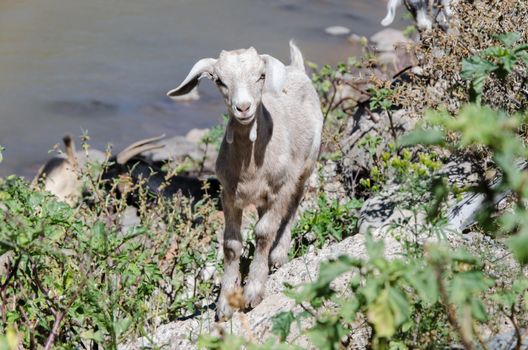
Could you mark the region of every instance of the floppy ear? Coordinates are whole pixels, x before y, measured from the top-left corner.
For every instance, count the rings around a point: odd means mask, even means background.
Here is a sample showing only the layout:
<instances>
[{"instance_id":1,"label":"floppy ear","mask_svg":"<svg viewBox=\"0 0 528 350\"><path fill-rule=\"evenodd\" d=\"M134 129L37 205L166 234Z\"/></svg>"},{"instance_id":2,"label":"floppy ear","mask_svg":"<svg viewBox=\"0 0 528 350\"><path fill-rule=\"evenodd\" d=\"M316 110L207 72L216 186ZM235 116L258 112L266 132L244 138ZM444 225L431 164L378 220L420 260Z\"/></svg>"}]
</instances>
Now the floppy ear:
<instances>
[{"instance_id":1,"label":"floppy ear","mask_svg":"<svg viewBox=\"0 0 528 350\"><path fill-rule=\"evenodd\" d=\"M260 55L266 65L266 74L264 86L265 90L271 91L277 93L281 91L283 86L286 79L286 69L283 63L273 57L269 55L264 54Z\"/></svg>"},{"instance_id":2,"label":"floppy ear","mask_svg":"<svg viewBox=\"0 0 528 350\"><path fill-rule=\"evenodd\" d=\"M195 64L182 83L176 88L168 92L167 96L171 97L184 95L190 92L198 83L199 79L205 76L209 78L211 77L213 65L216 63L217 59L209 58L204 58L195 63Z\"/></svg>"},{"instance_id":3,"label":"floppy ear","mask_svg":"<svg viewBox=\"0 0 528 350\"><path fill-rule=\"evenodd\" d=\"M387 14L385 18L380 23L384 26L389 26L394 20L395 16L396 8L401 5L401 0L390 0L387 5Z\"/></svg>"}]
</instances>

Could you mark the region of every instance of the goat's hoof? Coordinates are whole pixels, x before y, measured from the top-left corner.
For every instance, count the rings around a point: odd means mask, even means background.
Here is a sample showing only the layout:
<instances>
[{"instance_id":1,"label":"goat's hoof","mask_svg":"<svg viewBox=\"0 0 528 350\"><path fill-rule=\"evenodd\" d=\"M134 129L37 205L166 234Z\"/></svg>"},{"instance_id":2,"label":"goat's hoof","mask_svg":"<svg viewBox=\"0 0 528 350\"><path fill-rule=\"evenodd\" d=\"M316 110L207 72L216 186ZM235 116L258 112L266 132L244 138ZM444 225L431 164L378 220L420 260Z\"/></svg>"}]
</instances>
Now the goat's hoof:
<instances>
[{"instance_id":1,"label":"goat's hoof","mask_svg":"<svg viewBox=\"0 0 528 350\"><path fill-rule=\"evenodd\" d=\"M223 289L220 295L218 302L215 318L218 321L224 321L230 319L235 311L241 310L245 307L243 294L243 290L238 286L233 287L235 288L229 289L226 288L227 292L226 293Z\"/></svg>"},{"instance_id":2,"label":"goat's hoof","mask_svg":"<svg viewBox=\"0 0 528 350\"><path fill-rule=\"evenodd\" d=\"M216 310L215 319L217 321L225 321L230 320L232 316L234 311L233 310L228 304L228 303L225 299L221 298L218 303Z\"/></svg>"},{"instance_id":3,"label":"goat's hoof","mask_svg":"<svg viewBox=\"0 0 528 350\"><path fill-rule=\"evenodd\" d=\"M277 268L279 268L288 262L288 252L286 251L279 250L275 250L271 252L269 262L270 260L270 267Z\"/></svg>"},{"instance_id":4,"label":"goat's hoof","mask_svg":"<svg viewBox=\"0 0 528 350\"><path fill-rule=\"evenodd\" d=\"M251 309L255 307L260 304L263 299L264 295L264 287L262 283L255 281L251 281L244 287L244 297L245 305L246 309Z\"/></svg>"}]
</instances>

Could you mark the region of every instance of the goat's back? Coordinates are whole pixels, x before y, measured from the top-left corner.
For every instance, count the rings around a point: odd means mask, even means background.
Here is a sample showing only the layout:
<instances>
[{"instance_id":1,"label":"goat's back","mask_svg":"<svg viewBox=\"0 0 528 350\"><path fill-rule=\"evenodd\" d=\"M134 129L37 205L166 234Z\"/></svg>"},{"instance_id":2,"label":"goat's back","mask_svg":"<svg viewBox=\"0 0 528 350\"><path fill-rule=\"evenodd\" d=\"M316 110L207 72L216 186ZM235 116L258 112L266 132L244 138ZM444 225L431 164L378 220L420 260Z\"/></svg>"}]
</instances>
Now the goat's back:
<instances>
[{"instance_id":1,"label":"goat's back","mask_svg":"<svg viewBox=\"0 0 528 350\"><path fill-rule=\"evenodd\" d=\"M273 138L282 139L282 151L288 149L294 157L300 157L302 161L309 159L315 160L318 156L323 122L323 116L321 110L319 97L313 86L311 81L304 71L295 66L288 66L286 82L281 92L276 94L270 93L263 94L263 104L269 112L273 123L274 134ZM288 143L287 148L285 143Z\"/></svg>"}]
</instances>

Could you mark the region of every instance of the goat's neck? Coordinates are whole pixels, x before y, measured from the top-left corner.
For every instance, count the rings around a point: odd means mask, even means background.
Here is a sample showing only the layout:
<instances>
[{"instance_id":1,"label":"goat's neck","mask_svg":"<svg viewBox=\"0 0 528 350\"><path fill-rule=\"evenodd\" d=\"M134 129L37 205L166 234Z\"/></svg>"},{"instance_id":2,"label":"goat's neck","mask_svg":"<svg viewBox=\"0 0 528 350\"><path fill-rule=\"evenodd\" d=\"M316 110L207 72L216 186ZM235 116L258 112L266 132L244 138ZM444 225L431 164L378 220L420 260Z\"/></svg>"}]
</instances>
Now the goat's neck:
<instances>
[{"instance_id":1,"label":"goat's neck","mask_svg":"<svg viewBox=\"0 0 528 350\"><path fill-rule=\"evenodd\" d=\"M263 109L262 104L259 104L256 110L254 119L251 123L247 125L243 125L239 123L235 120L234 116L230 116L227 133L232 135L228 135L228 139L232 136L232 143L243 144L254 143L259 136L262 132L262 128L258 126L264 122Z\"/></svg>"}]
</instances>

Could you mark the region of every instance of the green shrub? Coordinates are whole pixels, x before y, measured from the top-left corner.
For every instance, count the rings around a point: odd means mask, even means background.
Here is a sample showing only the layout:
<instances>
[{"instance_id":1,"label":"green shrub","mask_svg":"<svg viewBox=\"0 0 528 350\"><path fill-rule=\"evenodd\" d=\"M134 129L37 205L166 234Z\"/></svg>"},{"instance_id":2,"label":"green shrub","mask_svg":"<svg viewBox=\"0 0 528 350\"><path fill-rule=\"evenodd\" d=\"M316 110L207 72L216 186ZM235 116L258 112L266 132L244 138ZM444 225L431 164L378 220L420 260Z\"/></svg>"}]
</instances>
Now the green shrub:
<instances>
[{"instance_id":1,"label":"green shrub","mask_svg":"<svg viewBox=\"0 0 528 350\"><path fill-rule=\"evenodd\" d=\"M94 187L94 197L102 201L92 208L84 204L73 209L46 193L33 190L21 179L13 176L0 181L0 256L4 256L5 273L0 276L1 315L0 334L14 329L20 334L23 348L43 346L47 348L78 348L82 344L112 349L132 335L145 334L160 322L195 313L215 288L211 280L201 280L198 273L208 264L216 265L215 230L218 226L209 218L214 212L212 204L202 202L193 213L188 202L160 200L154 208L147 209L145 201L139 211L142 222L126 231L121 230L120 218L124 213L124 202ZM189 276L193 276L194 283L188 284ZM202 223L197 223L196 218L201 218Z\"/></svg>"},{"instance_id":2,"label":"green shrub","mask_svg":"<svg viewBox=\"0 0 528 350\"><path fill-rule=\"evenodd\" d=\"M318 249L328 244L337 242L355 233L357 220L356 211L361 208L362 201L355 199L341 203L337 200L329 200L324 192L318 195L316 208L306 210L302 214L292 231L293 248L290 251L290 257L294 258L305 254L311 245Z\"/></svg>"}]
</instances>

